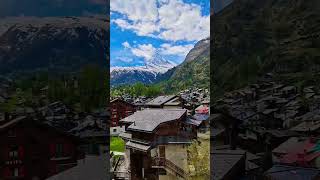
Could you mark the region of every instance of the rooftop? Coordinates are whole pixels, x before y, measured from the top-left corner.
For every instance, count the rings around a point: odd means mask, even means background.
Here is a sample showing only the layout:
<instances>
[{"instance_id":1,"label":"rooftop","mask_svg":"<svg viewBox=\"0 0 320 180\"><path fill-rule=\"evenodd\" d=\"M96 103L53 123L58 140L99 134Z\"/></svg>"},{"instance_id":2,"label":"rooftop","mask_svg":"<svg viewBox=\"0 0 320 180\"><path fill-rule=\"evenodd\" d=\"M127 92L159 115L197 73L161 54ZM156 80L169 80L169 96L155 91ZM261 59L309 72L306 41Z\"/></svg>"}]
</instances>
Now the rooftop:
<instances>
[{"instance_id":1,"label":"rooftop","mask_svg":"<svg viewBox=\"0 0 320 180\"><path fill-rule=\"evenodd\" d=\"M185 109L144 109L146 110L136 112L132 115L120 120L122 122L128 122L133 123L127 128L129 129L127 130L152 132L154 130L162 123L179 119L184 115L186 114L187 110Z\"/></svg>"},{"instance_id":2,"label":"rooftop","mask_svg":"<svg viewBox=\"0 0 320 180\"><path fill-rule=\"evenodd\" d=\"M319 177L319 173L320 171L317 169L310 168L306 168L294 166L278 165L274 165L272 168L267 171L266 171L265 175L273 179L281 179L300 180L307 180L318 179Z\"/></svg>"},{"instance_id":3,"label":"rooftop","mask_svg":"<svg viewBox=\"0 0 320 180\"><path fill-rule=\"evenodd\" d=\"M217 180L221 180L225 178L225 177L234 167L237 164L245 157L245 151L239 150L213 150L211 153L211 163L215 165L211 167L211 170L213 175L213 179ZM244 164L243 164L245 167L245 162L243 161Z\"/></svg>"},{"instance_id":4,"label":"rooftop","mask_svg":"<svg viewBox=\"0 0 320 180\"><path fill-rule=\"evenodd\" d=\"M146 105L153 106L160 106L168 102L176 97L175 95L169 95L167 96L159 96L152 100L147 103L146 104Z\"/></svg>"}]
</instances>

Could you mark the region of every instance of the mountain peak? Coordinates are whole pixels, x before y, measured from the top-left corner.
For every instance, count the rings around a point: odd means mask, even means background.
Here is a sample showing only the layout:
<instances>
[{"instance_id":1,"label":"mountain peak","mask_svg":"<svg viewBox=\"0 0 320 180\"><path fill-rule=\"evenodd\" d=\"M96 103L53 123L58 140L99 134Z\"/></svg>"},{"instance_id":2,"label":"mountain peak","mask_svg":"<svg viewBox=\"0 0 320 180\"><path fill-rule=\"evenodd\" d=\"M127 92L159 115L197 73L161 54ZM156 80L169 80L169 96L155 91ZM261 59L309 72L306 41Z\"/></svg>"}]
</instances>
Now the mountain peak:
<instances>
[{"instance_id":1,"label":"mountain peak","mask_svg":"<svg viewBox=\"0 0 320 180\"><path fill-rule=\"evenodd\" d=\"M161 55L159 51L156 51L152 59L145 62L145 66L147 70L148 69L161 73L164 73L168 70L176 66L177 64L168 60L167 60Z\"/></svg>"}]
</instances>

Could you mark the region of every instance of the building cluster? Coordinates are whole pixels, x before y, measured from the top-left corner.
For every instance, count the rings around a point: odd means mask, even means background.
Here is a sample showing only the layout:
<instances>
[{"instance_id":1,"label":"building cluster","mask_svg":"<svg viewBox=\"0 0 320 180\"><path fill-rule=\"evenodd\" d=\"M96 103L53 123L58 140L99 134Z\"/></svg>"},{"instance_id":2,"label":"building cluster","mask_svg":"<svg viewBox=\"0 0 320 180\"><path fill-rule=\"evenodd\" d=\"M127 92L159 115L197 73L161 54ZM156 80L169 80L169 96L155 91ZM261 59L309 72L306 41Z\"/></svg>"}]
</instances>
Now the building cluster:
<instances>
[{"instance_id":1,"label":"building cluster","mask_svg":"<svg viewBox=\"0 0 320 180\"><path fill-rule=\"evenodd\" d=\"M7 107L10 101L14 98L11 92L16 90L9 84L5 83L0 85L0 102L1 106L0 117L0 155L0 160L1 164L0 169L0 177L6 179L71 179L67 177L72 177L79 180L83 179L85 174L90 174L90 172L78 170L85 168L96 170L91 168L92 164L97 164L101 162L102 157L108 154L109 137L107 133L107 121L111 116L106 108L90 113L77 111L71 108L59 101L48 104L44 106L36 105L28 107L24 103L20 103L18 99L14 101L15 105L10 111L6 111ZM107 168L103 169L104 177L108 177Z\"/></svg>"},{"instance_id":2,"label":"building cluster","mask_svg":"<svg viewBox=\"0 0 320 180\"><path fill-rule=\"evenodd\" d=\"M212 143L211 156L212 164L216 164L211 169L216 179L232 179L236 177L242 176L254 178L281 179L284 177L296 179L299 172L309 179L320 179L319 163L320 157L320 141L319 137L320 133L320 94L316 87L312 86L303 87L303 88L275 81L272 74L268 74L255 84L252 84L242 89L226 93L222 98L214 102L211 108L211 139Z\"/></svg>"},{"instance_id":3,"label":"building cluster","mask_svg":"<svg viewBox=\"0 0 320 180\"><path fill-rule=\"evenodd\" d=\"M188 91L184 91L176 95L165 95L152 98L142 104L141 101L137 104L124 98L115 99L111 101L111 118L112 120L111 135L117 136L121 138L125 141L125 158L128 168L123 172L116 171L123 168L113 167L114 171L114 179L127 178L134 180L143 179L184 179L189 175L187 147L196 139L199 132L207 132L210 126L208 122L209 116L209 105L208 96L204 94L205 90L199 90L194 92ZM123 173L128 173L125 177ZM116 133L117 129L121 132ZM139 99L145 99L140 97Z\"/></svg>"}]
</instances>

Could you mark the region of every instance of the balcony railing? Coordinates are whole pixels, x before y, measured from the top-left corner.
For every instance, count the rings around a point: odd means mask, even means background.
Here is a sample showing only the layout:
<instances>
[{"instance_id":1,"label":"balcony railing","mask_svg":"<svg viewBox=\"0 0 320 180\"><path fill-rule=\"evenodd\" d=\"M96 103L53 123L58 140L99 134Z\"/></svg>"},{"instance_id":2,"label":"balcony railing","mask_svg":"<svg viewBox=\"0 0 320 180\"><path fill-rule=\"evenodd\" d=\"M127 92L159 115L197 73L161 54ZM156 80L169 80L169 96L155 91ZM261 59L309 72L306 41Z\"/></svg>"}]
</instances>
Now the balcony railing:
<instances>
[{"instance_id":1,"label":"balcony railing","mask_svg":"<svg viewBox=\"0 0 320 180\"><path fill-rule=\"evenodd\" d=\"M156 157L154 158L153 159L152 166L155 168L166 168L174 172L175 174L176 172L176 175L185 179L187 175L187 173L181 168L175 164L171 161L165 158L160 157Z\"/></svg>"}]
</instances>

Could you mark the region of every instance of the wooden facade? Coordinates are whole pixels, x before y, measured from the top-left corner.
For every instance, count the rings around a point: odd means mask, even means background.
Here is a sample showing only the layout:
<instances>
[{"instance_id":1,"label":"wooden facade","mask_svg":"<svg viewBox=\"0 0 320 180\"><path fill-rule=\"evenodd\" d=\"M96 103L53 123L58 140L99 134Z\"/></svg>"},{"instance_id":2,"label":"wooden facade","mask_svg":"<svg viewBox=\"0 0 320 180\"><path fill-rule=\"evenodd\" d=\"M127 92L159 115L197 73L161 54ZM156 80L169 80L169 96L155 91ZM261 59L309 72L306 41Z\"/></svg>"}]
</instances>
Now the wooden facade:
<instances>
[{"instance_id":1,"label":"wooden facade","mask_svg":"<svg viewBox=\"0 0 320 180\"><path fill-rule=\"evenodd\" d=\"M131 115L132 114L136 111L136 109L134 105L127 102L123 100L119 99L114 99L116 100L111 101L111 122L110 126L113 127L118 126L119 124L119 120L120 120Z\"/></svg>"},{"instance_id":2,"label":"wooden facade","mask_svg":"<svg viewBox=\"0 0 320 180\"><path fill-rule=\"evenodd\" d=\"M0 176L4 179L44 179L67 169L76 165L80 153L76 150L78 142L74 137L58 131L51 127L30 119L24 118L22 119L15 119L10 122L5 123L0 126L0 154L1 152L0 161Z\"/></svg>"},{"instance_id":3,"label":"wooden facade","mask_svg":"<svg viewBox=\"0 0 320 180\"><path fill-rule=\"evenodd\" d=\"M170 174L175 178L179 173L181 177L185 175L185 169L182 164L181 159L185 159L183 161L187 159L187 150L182 148L188 146L184 146L190 144L192 139L196 138L196 127L185 123L187 114L186 113L178 119L161 123L152 131L134 130L127 128L126 132L132 135L130 139L127 139L131 146L126 146L128 153L129 151L130 162L131 172L130 176L132 180L136 180L146 178L152 180L159 179L159 176L166 176ZM181 152L182 155L186 155L182 158L171 158L174 152Z\"/></svg>"}]
</instances>

